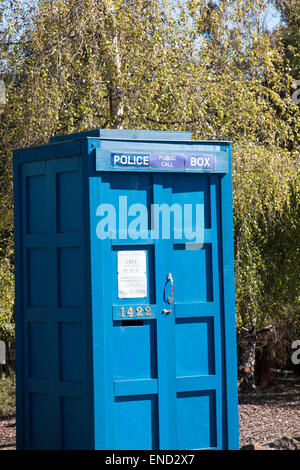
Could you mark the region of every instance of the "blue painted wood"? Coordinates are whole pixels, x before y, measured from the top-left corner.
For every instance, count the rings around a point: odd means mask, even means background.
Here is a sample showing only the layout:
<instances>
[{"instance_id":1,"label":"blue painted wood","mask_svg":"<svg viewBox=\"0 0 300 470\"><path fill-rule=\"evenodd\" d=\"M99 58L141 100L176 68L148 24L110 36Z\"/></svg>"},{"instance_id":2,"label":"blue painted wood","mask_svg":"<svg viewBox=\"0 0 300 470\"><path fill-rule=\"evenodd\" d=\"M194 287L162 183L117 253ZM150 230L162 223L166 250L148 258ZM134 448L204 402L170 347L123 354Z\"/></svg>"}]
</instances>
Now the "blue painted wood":
<instances>
[{"instance_id":1,"label":"blue painted wood","mask_svg":"<svg viewBox=\"0 0 300 470\"><path fill-rule=\"evenodd\" d=\"M191 140L191 132L185 132L167 131L139 130L114 129L97 129L84 132L65 135L61 135L55 136L50 138L50 143L61 142L69 140L75 140L82 139L88 137L92 137L101 138L101 140L119 140L123 142L129 140L156 141L162 141L166 140L171 142L175 140L178 141L187 140Z\"/></svg>"},{"instance_id":2,"label":"blue painted wood","mask_svg":"<svg viewBox=\"0 0 300 470\"><path fill-rule=\"evenodd\" d=\"M215 373L210 375L198 375L183 377L177 377L176 382L176 389L177 393L188 392L196 392L200 390L216 390L218 385L217 380Z\"/></svg>"},{"instance_id":3,"label":"blue painted wood","mask_svg":"<svg viewBox=\"0 0 300 470\"><path fill-rule=\"evenodd\" d=\"M191 141L189 133L178 133L106 129L50 138L50 144L16 151L14 159L16 275L17 425L18 449L233 449L238 448L238 423L233 254L231 163L230 143L219 141ZM111 151L127 153L136 152L195 155L200 152L214 152L217 157L216 171L205 172L110 168ZM118 298L118 251L145 251L147 290L146 298ZM175 224L166 238L150 217L152 204L184 207L199 204L201 208L197 229L193 217L184 232ZM105 240L98 237L99 205L112 204L116 214L116 225ZM131 227L132 215L123 216L131 204L143 204L148 210L147 226L135 237ZM172 293L168 273L173 275L174 296L172 305L166 300ZM189 237L196 234L198 240Z\"/></svg>"},{"instance_id":4,"label":"blue painted wood","mask_svg":"<svg viewBox=\"0 0 300 470\"><path fill-rule=\"evenodd\" d=\"M86 304L83 291L87 291L83 275L87 254L83 247L84 218L83 201L82 176L83 160L73 156L75 148L52 146L52 150L41 149L39 162L36 149L24 149L15 153L15 184L16 218L15 233L17 262L16 267L17 290L16 301L19 311L16 319L18 335L16 343L21 370L17 369L18 383L18 449L37 449L92 448L92 416L90 404L92 400L90 338L89 325L85 318ZM75 440L71 427L77 428ZM68 197L74 189L77 194ZM57 160L54 150L58 150Z\"/></svg>"},{"instance_id":5,"label":"blue painted wood","mask_svg":"<svg viewBox=\"0 0 300 470\"><path fill-rule=\"evenodd\" d=\"M225 377L223 369L222 344L222 333L221 331L223 319L223 313L220 301L220 297L222 292L223 286L221 286L220 277L220 262L219 262L221 250L218 241L221 231L221 222L218 216L218 210L221 203L219 196L220 192L220 177L214 176L211 179L210 193L211 209L211 224L214 229L215 241L212 245L212 264L213 276L212 287L213 295L217 308L218 315L216 315L214 322L214 339L215 371L217 382L215 392L216 414L216 449L223 449L223 423L225 414L224 385Z\"/></svg>"},{"instance_id":6,"label":"blue painted wood","mask_svg":"<svg viewBox=\"0 0 300 470\"><path fill-rule=\"evenodd\" d=\"M104 261L108 255L110 246L107 240L101 243L99 241L95 235L96 227L98 221L96 217L97 206L103 201L103 186L100 178L95 177L90 167L89 172L90 175L89 180L90 219L89 223L90 227L91 279L91 302L92 312L96 312L92 315L93 361L94 429L94 443L95 449L113 449L113 438L112 434L113 426L112 420L113 412L113 379L111 370L112 350L111 344L112 332L111 309L109 309L109 305L110 298L106 299L104 292L107 287L107 298L111 290L105 279L109 280L111 276L111 264Z\"/></svg>"},{"instance_id":7,"label":"blue painted wood","mask_svg":"<svg viewBox=\"0 0 300 470\"><path fill-rule=\"evenodd\" d=\"M168 294L164 296L167 276L170 271L170 266L169 262L171 255L171 249L170 240L159 239L155 246L156 264L155 279L157 310L157 366L158 388L158 411L159 433L159 448L163 450L168 449L178 449L176 418L176 384L175 341L175 320L173 308L167 301ZM154 204L159 201L170 202L170 188L164 189L164 179L162 174L158 173L154 176L153 193ZM171 313L167 315L163 314L164 309L171 309Z\"/></svg>"},{"instance_id":8,"label":"blue painted wood","mask_svg":"<svg viewBox=\"0 0 300 470\"><path fill-rule=\"evenodd\" d=\"M220 216L222 221L222 235L219 240L222 245L222 264L221 269L222 275L223 295L220 300L223 304L224 314L224 330L223 353L225 357L226 370L227 418L227 441L224 445L231 450L239 449L239 429L238 425L239 421L238 412L237 371L236 338L235 297L234 274L234 256L233 233L233 207L232 202L231 151L231 147L229 150L229 165L230 173L223 177L221 181L221 203L219 207Z\"/></svg>"},{"instance_id":9,"label":"blue painted wood","mask_svg":"<svg viewBox=\"0 0 300 470\"><path fill-rule=\"evenodd\" d=\"M115 396L135 396L158 394L158 383L157 379L136 379L132 380L114 380L114 390Z\"/></svg>"},{"instance_id":10,"label":"blue painted wood","mask_svg":"<svg viewBox=\"0 0 300 470\"><path fill-rule=\"evenodd\" d=\"M67 142L63 144L44 145L20 149L14 153L14 157L19 163L32 162L40 162L46 160L62 158L74 156L81 155L81 142Z\"/></svg>"},{"instance_id":11,"label":"blue painted wood","mask_svg":"<svg viewBox=\"0 0 300 470\"><path fill-rule=\"evenodd\" d=\"M187 318L207 316L214 316L218 313L218 308L217 304L213 301L209 302L174 302L174 311L176 318Z\"/></svg>"}]
</instances>

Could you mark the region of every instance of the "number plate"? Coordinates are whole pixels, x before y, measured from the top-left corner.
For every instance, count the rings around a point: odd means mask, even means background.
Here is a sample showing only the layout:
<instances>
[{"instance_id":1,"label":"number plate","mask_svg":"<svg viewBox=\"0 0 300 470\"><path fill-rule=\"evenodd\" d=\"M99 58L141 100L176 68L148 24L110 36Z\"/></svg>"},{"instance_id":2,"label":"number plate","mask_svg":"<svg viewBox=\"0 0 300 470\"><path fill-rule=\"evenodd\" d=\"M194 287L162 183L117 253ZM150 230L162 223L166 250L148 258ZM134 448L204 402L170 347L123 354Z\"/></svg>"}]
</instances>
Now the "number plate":
<instances>
[{"instance_id":1,"label":"number plate","mask_svg":"<svg viewBox=\"0 0 300 470\"><path fill-rule=\"evenodd\" d=\"M138 319L143 320L152 319L156 318L156 305L122 305L118 306L114 305L113 308L113 320L125 320Z\"/></svg>"}]
</instances>

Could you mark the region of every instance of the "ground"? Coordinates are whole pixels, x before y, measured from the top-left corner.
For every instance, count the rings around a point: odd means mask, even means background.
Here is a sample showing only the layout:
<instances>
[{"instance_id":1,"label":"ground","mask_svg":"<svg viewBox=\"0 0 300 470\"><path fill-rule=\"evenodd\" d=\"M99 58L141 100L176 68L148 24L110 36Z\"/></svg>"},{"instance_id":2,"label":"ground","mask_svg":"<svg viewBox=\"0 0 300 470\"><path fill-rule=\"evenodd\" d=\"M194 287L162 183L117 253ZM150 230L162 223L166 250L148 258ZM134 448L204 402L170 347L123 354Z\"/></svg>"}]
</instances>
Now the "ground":
<instances>
[{"instance_id":1,"label":"ground","mask_svg":"<svg viewBox=\"0 0 300 470\"><path fill-rule=\"evenodd\" d=\"M239 398L240 446L255 444L263 445L268 442L272 442L284 436L291 435L300 434L300 377L293 377L291 378L278 378L273 380L269 386L262 390L248 394L241 394ZM15 417L11 415L11 408L7 417L0 417L0 450L15 449Z\"/></svg>"},{"instance_id":2,"label":"ground","mask_svg":"<svg viewBox=\"0 0 300 470\"><path fill-rule=\"evenodd\" d=\"M14 417L9 419L1 419L0 422L0 450L11 450L15 449L16 434L16 430L15 425L16 421Z\"/></svg>"},{"instance_id":3,"label":"ground","mask_svg":"<svg viewBox=\"0 0 300 470\"><path fill-rule=\"evenodd\" d=\"M280 438L291 435L300 434L300 377L293 377L289 378L277 378L272 381L269 386L258 392L249 394L242 394L239 398L239 415L240 437L240 446L251 444L258 444L263 446L266 443L275 441Z\"/></svg>"}]
</instances>

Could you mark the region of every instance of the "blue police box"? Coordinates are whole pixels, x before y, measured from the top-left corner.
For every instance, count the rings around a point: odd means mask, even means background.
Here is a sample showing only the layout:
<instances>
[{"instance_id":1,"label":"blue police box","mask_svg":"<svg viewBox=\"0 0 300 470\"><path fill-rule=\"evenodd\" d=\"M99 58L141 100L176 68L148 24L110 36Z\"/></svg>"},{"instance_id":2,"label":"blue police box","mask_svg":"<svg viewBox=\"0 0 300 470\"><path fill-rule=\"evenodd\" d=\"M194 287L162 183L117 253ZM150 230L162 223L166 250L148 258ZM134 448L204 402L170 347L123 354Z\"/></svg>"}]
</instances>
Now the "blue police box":
<instances>
[{"instance_id":1,"label":"blue police box","mask_svg":"<svg viewBox=\"0 0 300 470\"><path fill-rule=\"evenodd\" d=\"M82 133L53 137L47 145L19 149L14 152L17 401L17 448L22 449L235 449L239 448L238 429L237 377L234 282L231 153L230 143L222 141L192 141L189 132L173 132L99 129Z\"/></svg>"}]
</instances>

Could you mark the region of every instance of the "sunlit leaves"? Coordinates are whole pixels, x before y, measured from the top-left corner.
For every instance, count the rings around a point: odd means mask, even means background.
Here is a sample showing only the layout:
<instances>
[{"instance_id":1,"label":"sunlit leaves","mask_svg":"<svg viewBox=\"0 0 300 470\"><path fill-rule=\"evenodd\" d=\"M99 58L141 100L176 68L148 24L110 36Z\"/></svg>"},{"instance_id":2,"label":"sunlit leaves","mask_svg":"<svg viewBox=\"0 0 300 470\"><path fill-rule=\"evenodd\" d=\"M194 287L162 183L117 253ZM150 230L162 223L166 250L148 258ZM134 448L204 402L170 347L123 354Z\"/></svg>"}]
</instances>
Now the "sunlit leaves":
<instances>
[{"instance_id":1,"label":"sunlit leaves","mask_svg":"<svg viewBox=\"0 0 300 470\"><path fill-rule=\"evenodd\" d=\"M0 258L0 339L7 341L12 341L14 338L14 275L12 269L8 260L4 258Z\"/></svg>"},{"instance_id":2,"label":"sunlit leaves","mask_svg":"<svg viewBox=\"0 0 300 470\"><path fill-rule=\"evenodd\" d=\"M46 143L51 135L104 127L173 130L190 130L196 139L228 139L233 141L233 195L235 226L237 306L240 320L247 322L254 318L263 324L269 316L278 314L284 301L295 302L294 273L291 267L295 259L292 242L284 243L284 233L293 238L300 234L296 224L299 196L299 107L292 102L292 80L281 50L270 33L264 30L261 19L268 0L180 0L176 2L165 0L36 0L35 8L23 9L24 3L15 1L1 24L0 35L1 59L8 95L7 103L1 107L0 144L1 197L0 230L9 232L12 226L12 197L11 154L14 147ZM277 283L274 273L280 271L282 275ZM285 252L283 262L279 251Z\"/></svg>"}]
</instances>

